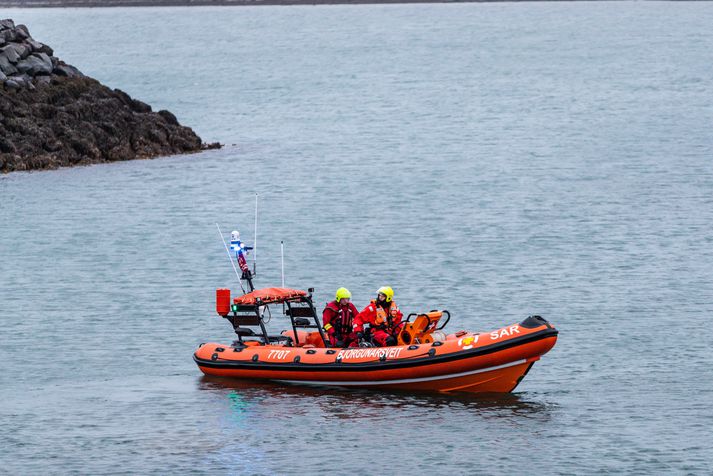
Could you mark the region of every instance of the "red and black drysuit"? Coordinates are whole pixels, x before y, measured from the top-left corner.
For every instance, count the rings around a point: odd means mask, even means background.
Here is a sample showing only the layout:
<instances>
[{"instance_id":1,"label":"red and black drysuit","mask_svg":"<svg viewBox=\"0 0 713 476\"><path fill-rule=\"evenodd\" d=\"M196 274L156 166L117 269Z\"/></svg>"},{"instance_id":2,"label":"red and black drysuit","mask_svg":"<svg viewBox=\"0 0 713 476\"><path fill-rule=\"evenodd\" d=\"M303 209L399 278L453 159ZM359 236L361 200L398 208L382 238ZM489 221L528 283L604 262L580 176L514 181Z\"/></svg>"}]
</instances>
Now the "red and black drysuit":
<instances>
[{"instance_id":1,"label":"red and black drysuit","mask_svg":"<svg viewBox=\"0 0 713 476\"><path fill-rule=\"evenodd\" d=\"M377 346L396 345L396 339L403 327L402 319L403 315L397 306L395 302L378 303L373 299L370 304L359 313L354 320L354 325L353 329L355 334L363 331L364 324L369 323L372 330L372 339Z\"/></svg>"},{"instance_id":2,"label":"red and black drysuit","mask_svg":"<svg viewBox=\"0 0 713 476\"><path fill-rule=\"evenodd\" d=\"M357 344L356 332L353 331L353 321L358 312L353 303L349 302L345 305L341 305L335 300L327 304L323 312L323 328L328 335L331 346L336 346L340 340L342 343L342 347L346 347L350 346L355 347Z\"/></svg>"}]
</instances>

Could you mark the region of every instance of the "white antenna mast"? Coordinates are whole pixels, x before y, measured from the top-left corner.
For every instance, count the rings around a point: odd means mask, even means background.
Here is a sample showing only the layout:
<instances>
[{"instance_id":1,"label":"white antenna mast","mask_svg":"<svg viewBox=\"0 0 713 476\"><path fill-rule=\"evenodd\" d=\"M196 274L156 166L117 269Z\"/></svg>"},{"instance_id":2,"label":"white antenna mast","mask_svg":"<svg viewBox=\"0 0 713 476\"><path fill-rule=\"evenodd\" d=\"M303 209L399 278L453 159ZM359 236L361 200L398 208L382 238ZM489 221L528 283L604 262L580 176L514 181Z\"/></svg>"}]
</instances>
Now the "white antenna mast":
<instances>
[{"instance_id":1,"label":"white antenna mast","mask_svg":"<svg viewBox=\"0 0 713 476\"><path fill-rule=\"evenodd\" d=\"M285 287L285 283L284 266L284 243L281 239L281 267L282 285L283 289Z\"/></svg>"},{"instance_id":2,"label":"white antenna mast","mask_svg":"<svg viewBox=\"0 0 713 476\"><path fill-rule=\"evenodd\" d=\"M257 235L258 213L258 193L255 193L255 219L254 232L253 255L253 275L256 275L256 266L257 244Z\"/></svg>"},{"instance_id":3,"label":"white antenna mast","mask_svg":"<svg viewBox=\"0 0 713 476\"><path fill-rule=\"evenodd\" d=\"M237 279L238 277L238 282L244 294L245 294L245 290L242 284L239 273L238 274L237 269L233 261L229 250L224 238L221 230L218 224L216 222L216 226L218 229L219 234L223 243L230 262L235 272Z\"/></svg>"}]
</instances>

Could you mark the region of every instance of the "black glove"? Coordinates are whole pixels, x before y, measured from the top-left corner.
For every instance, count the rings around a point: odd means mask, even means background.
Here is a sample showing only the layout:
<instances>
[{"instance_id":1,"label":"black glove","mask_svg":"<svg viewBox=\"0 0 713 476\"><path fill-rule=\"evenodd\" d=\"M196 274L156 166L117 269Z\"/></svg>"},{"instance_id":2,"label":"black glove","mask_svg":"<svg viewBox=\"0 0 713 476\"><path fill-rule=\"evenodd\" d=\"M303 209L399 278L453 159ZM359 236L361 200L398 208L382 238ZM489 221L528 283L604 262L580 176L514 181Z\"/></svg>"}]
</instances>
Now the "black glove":
<instances>
[{"instance_id":1,"label":"black glove","mask_svg":"<svg viewBox=\"0 0 713 476\"><path fill-rule=\"evenodd\" d=\"M344 342L341 340L337 340L334 346L337 347L341 348L344 347Z\"/></svg>"}]
</instances>

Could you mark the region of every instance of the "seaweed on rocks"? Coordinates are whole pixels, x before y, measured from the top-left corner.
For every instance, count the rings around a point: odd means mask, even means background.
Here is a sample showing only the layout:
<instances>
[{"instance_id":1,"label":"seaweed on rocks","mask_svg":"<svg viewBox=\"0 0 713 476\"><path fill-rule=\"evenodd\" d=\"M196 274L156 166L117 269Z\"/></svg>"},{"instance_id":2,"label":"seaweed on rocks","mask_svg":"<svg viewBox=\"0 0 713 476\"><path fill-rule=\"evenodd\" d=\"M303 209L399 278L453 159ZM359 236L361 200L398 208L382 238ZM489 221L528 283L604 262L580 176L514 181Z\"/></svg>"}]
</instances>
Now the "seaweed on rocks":
<instances>
[{"instance_id":1,"label":"seaweed on rocks","mask_svg":"<svg viewBox=\"0 0 713 476\"><path fill-rule=\"evenodd\" d=\"M15 25L11 19L0 20L0 172L43 169L145 158L199 151L208 148L219 148L220 144L206 144L188 127L182 126L171 112L165 110L154 112L150 106L117 89L110 89L54 56L52 48L33 39L25 25Z\"/></svg>"}]
</instances>

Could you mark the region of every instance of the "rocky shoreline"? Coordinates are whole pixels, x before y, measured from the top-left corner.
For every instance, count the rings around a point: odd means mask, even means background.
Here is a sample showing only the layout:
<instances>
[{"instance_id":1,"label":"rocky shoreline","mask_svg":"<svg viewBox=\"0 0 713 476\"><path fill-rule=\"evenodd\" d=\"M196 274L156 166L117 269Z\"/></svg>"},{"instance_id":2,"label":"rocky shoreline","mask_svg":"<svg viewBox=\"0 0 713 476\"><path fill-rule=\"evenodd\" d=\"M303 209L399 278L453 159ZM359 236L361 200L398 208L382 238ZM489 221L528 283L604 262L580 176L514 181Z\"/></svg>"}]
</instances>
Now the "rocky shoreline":
<instances>
[{"instance_id":1,"label":"rocky shoreline","mask_svg":"<svg viewBox=\"0 0 713 476\"><path fill-rule=\"evenodd\" d=\"M173 113L163 110L154 113L150 106L117 89L112 90L55 57L52 48L33 39L25 25L15 25L11 19L0 20L0 172L43 169L146 158L199 151L208 148L219 148L219 144L205 144L190 128L180 125Z\"/></svg>"}]
</instances>

